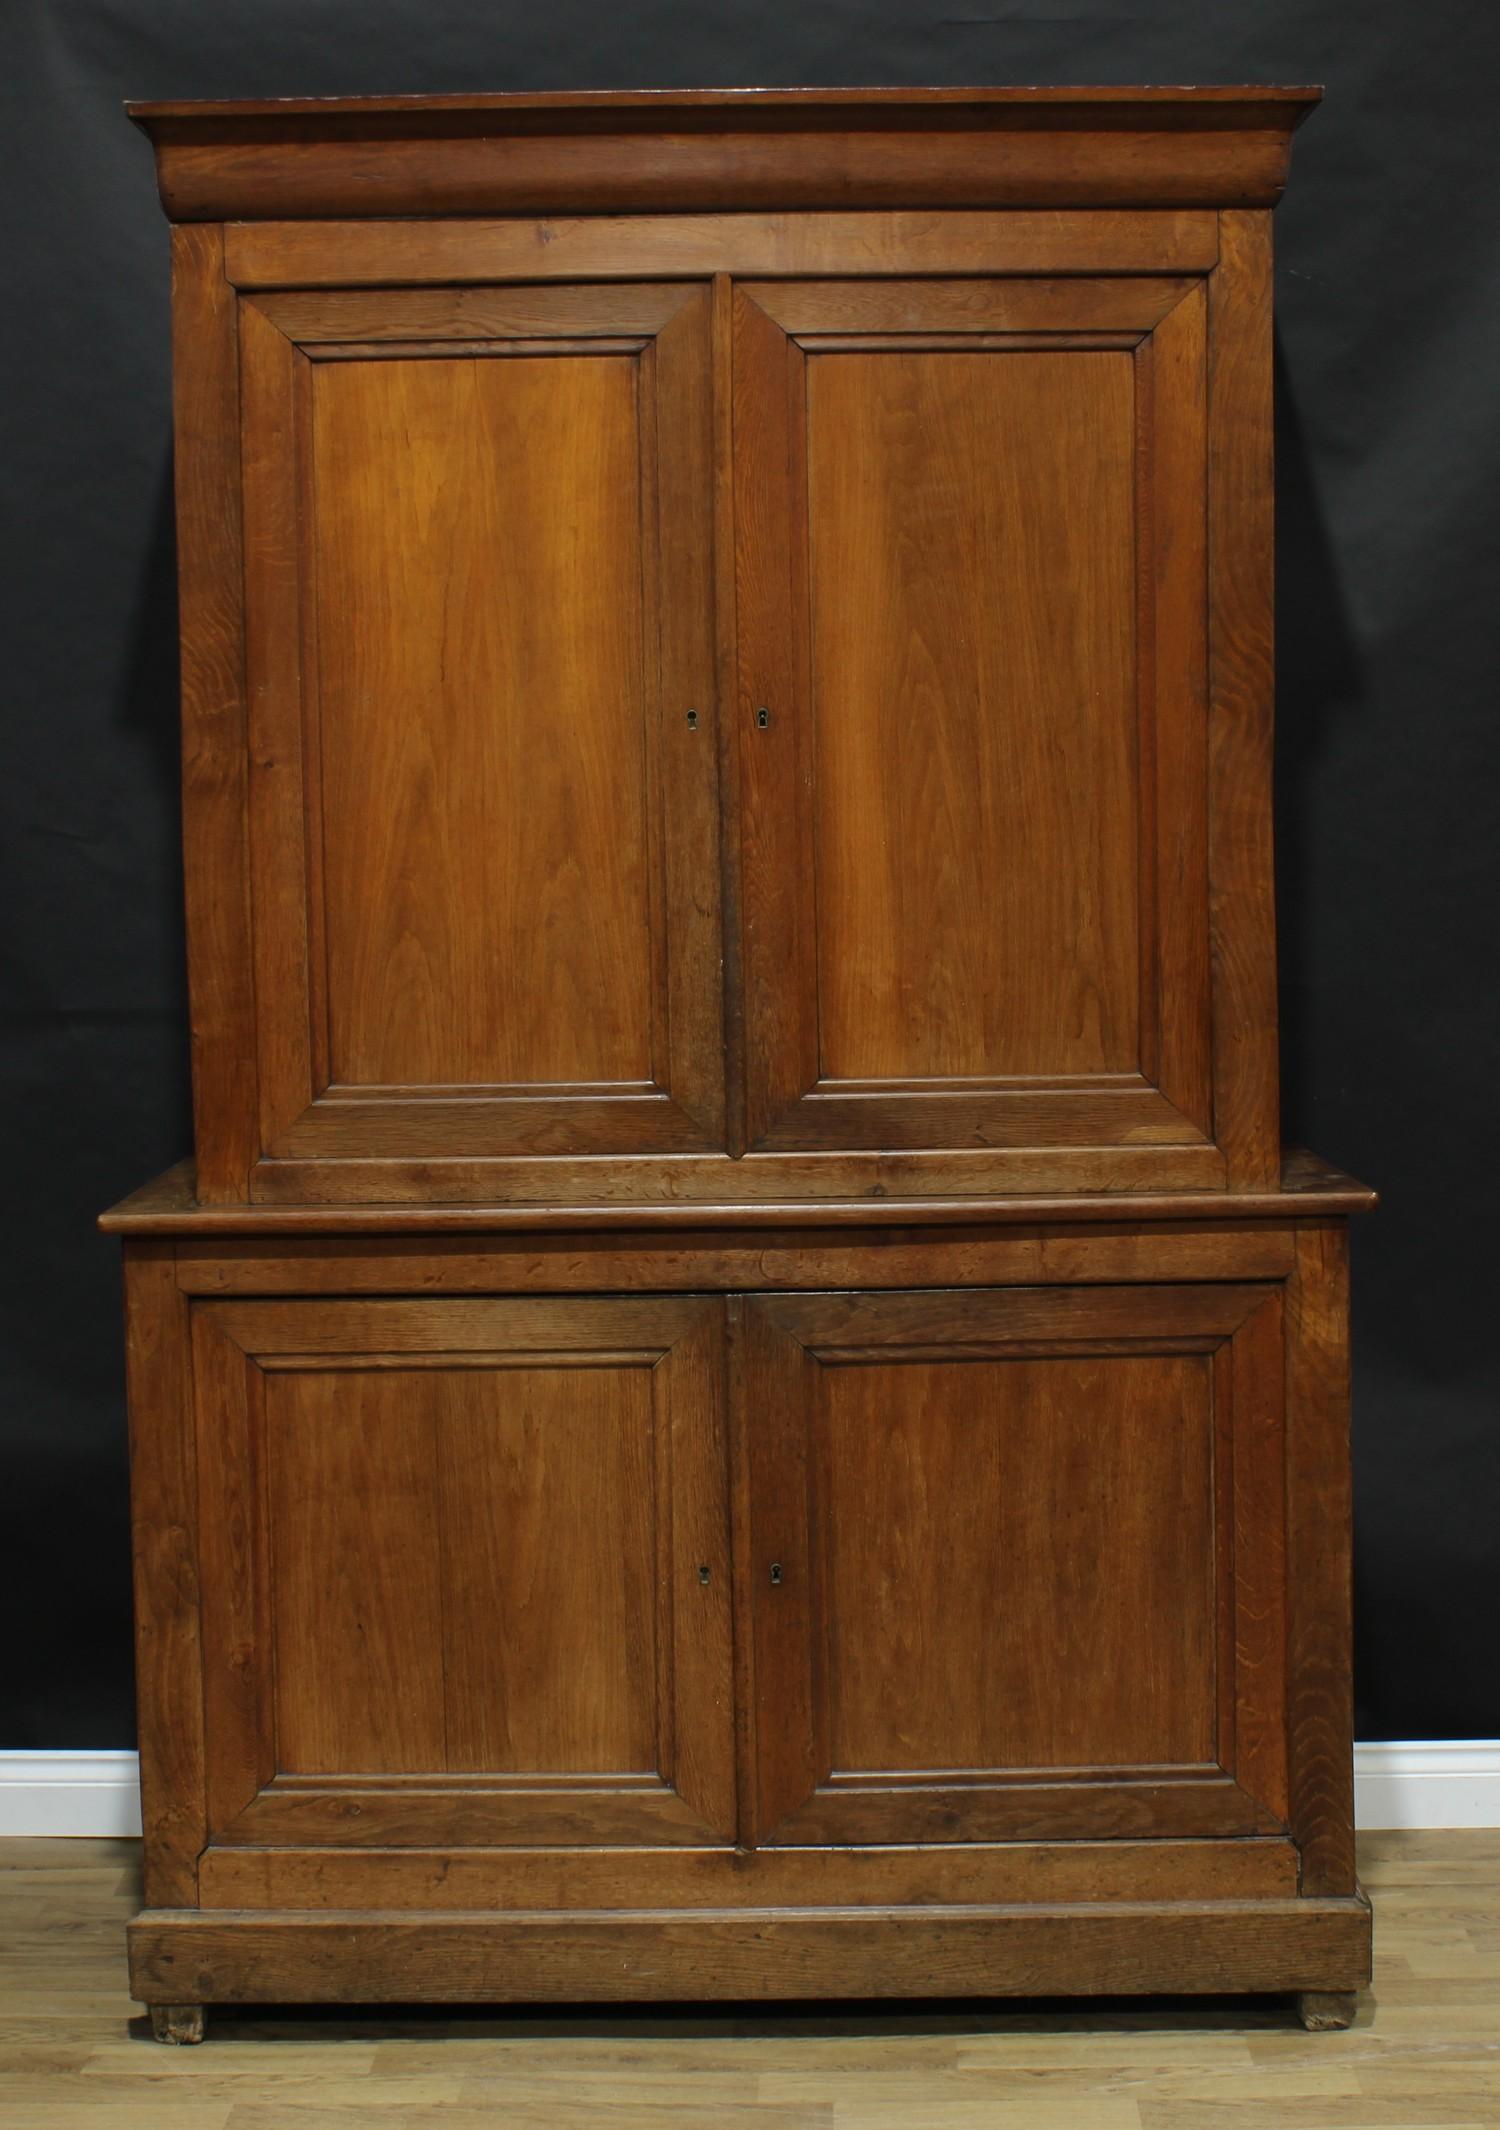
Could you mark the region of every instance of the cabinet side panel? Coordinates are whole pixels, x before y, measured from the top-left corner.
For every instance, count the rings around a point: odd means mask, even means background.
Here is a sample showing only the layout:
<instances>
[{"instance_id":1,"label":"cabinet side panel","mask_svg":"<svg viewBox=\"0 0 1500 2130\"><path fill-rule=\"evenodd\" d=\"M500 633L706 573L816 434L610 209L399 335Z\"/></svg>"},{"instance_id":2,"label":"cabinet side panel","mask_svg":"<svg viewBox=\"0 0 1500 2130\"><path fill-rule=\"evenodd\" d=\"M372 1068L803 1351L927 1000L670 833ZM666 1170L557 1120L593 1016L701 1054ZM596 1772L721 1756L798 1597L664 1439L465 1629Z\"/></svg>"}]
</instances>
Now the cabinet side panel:
<instances>
[{"instance_id":1,"label":"cabinet side panel","mask_svg":"<svg viewBox=\"0 0 1500 2130\"><path fill-rule=\"evenodd\" d=\"M232 1202L246 1197L248 1175L258 1153L255 1010L247 846L248 749L244 682L239 381L234 291L223 276L223 230L214 224L172 230L173 388L181 650L183 835L198 1197L207 1202Z\"/></svg>"},{"instance_id":2,"label":"cabinet side panel","mask_svg":"<svg viewBox=\"0 0 1500 2130\"><path fill-rule=\"evenodd\" d=\"M1274 1187L1280 1168L1272 803L1274 514L1273 497L1271 232L1269 212L1237 211L1221 214L1221 261L1210 278L1209 482L1210 832L1215 1140L1225 1152L1230 1189Z\"/></svg>"},{"instance_id":3,"label":"cabinet side panel","mask_svg":"<svg viewBox=\"0 0 1500 2130\"><path fill-rule=\"evenodd\" d=\"M1352 1495L1349 1430L1347 1231L1343 1223L1310 1223L1297 1230L1297 1270L1287 1289L1287 1440L1288 1748L1291 1828L1302 1855L1303 1893L1343 1894L1355 1890L1351 1629L1352 1601Z\"/></svg>"},{"instance_id":4,"label":"cabinet side panel","mask_svg":"<svg viewBox=\"0 0 1500 2130\"><path fill-rule=\"evenodd\" d=\"M144 1895L150 1906L192 1906L197 1901L197 1859L207 1840L192 1376L187 1299L176 1285L173 1245L144 1241L127 1246L125 1254L126 1348L128 1379L138 1727L144 1846Z\"/></svg>"}]
</instances>

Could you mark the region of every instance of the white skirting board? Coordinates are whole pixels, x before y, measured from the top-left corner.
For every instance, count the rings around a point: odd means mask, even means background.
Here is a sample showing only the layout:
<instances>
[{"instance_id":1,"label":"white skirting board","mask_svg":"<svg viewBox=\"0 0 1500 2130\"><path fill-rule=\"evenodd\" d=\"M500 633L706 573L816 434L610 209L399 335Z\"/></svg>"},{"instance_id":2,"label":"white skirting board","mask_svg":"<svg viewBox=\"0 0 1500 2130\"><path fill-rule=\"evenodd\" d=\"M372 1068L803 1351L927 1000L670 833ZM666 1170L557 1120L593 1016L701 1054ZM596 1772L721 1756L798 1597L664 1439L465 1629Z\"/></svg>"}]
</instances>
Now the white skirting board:
<instances>
[{"instance_id":1,"label":"white skirting board","mask_svg":"<svg viewBox=\"0 0 1500 2130\"><path fill-rule=\"evenodd\" d=\"M141 1833L136 1753L119 1749L98 1751L0 1751L0 1836L127 1836Z\"/></svg>"},{"instance_id":2,"label":"white skirting board","mask_svg":"<svg viewBox=\"0 0 1500 2130\"><path fill-rule=\"evenodd\" d=\"M1356 1824L1361 1829L1500 1828L1500 1739L1356 1743L1354 1751Z\"/></svg>"},{"instance_id":3,"label":"white skirting board","mask_svg":"<svg viewBox=\"0 0 1500 2130\"><path fill-rule=\"evenodd\" d=\"M1500 1827L1500 1739L1359 1743L1355 1749L1356 1819L1362 1829ZM116 1751L0 1752L0 1836L130 1836L141 1832L135 1753Z\"/></svg>"}]
</instances>

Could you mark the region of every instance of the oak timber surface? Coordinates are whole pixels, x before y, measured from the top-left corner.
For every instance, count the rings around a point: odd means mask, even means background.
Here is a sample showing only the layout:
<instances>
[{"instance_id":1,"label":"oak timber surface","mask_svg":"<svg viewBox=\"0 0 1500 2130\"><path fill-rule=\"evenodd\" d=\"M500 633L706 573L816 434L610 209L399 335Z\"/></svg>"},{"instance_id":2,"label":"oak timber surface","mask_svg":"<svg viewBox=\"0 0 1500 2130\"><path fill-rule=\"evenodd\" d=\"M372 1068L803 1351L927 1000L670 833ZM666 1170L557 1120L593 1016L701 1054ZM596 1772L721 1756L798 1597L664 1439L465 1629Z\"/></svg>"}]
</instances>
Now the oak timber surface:
<instances>
[{"instance_id":1,"label":"oak timber surface","mask_svg":"<svg viewBox=\"0 0 1500 2130\"><path fill-rule=\"evenodd\" d=\"M634 207L1039 205L1144 204L1271 205L1285 182L1292 133L1322 93L1308 88L730 90L139 104L128 108L154 141L164 206L175 220L278 216L600 211Z\"/></svg>"},{"instance_id":2,"label":"oak timber surface","mask_svg":"<svg viewBox=\"0 0 1500 2130\"><path fill-rule=\"evenodd\" d=\"M921 2010L787 2009L366 2015L215 2012L203 2051L161 2050L123 1988L122 1927L139 1903L137 1843L47 1840L0 1842L0 1936L6 1989L0 2012L0 2117L31 2130L182 2130L482 2130L732 2130L1082 2130L1491 2130L1500 2112L1500 1835L1472 1832L1364 1835L1360 1870L1377 1912L1375 1981L1348 2033L1304 2034L1289 2003L1161 2000L1132 2005L928 2005Z\"/></svg>"},{"instance_id":3,"label":"oak timber surface","mask_svg":"<svg viewBox=\"0 0 1500 2130\"><path fill-rule=\"evenodd\" d=\"M1198 1355L915 1363L833 1369L826 1378L823 1512L828 1518L828 1645L834 1688L829 1747L840 1770L996 1768L1209 1761L1213 1748L1208 1366ZM1175 1627L1143 1650L1136 1623L1145 1615ZM1051 1487L1020 1488L1016 1471L1047 1471ZM954 1556L973 1561L977 1572L959 1584L949 1571ZM1020 1654L1047 1648L1045 1666Z\"/></svg>"},{"instance_id":4,"label":"oak timber surface","mask_svg":"<svg viewBox=\"0 0 1500 2130\"><path fill-rule=\"evenodd\" d=\"M649 1769L654 1766L655 1653L651 1636L649 1493L635 1467L650 1460L649 1370L627 1367L572 1372L554 1367L495 1372L388 1369L369 1372L355 1404L340 1373L302 1371L277 1373L266 1384L277 1551L273 1605L278 1638L277 1736L286 1770Z\"/></svg>"},{"instance_id":5,"label":"oak timber surface","mask_svg":"<svg viewBox=\"0 0 1500 2130\"><path fill-rule=\"evenodd\" d=\"M1375 1191L1303 1149L1284 1152L1280 1190L1143 1192L1129 1195L1012 1193L1005 1196L846 1199L591 1205L523 1204L270 1206L246 1204L199 1205L194 1192L194 1162L182 1160L99 1217L105 1233L211 1235L474 1233L543 1230L601 1231L636 1228L888 1227L910 1225L1034 1224L1038 1222L1283 1220L1294 1217L1341 1217L1375 1209Z\"/></svg>"},{"instance_id":6,"label":"oak timber surface","mask_svg":"<svg viewBox=\"0 0 1500 2130\"><path fill-rule=\"evenodd\" d=\"M650 1080L647 824L642 743L642 613L635 360L624 353L340 362L314 365L313 409L331 1080L343 1084Z\"/></svg>"},{"instance_id":7,"label":"oak timber surface","mask_svg":"<svg viewBox=\"0 0 1500 2130\"><path fill-rule=\"evenodd\" d=\"M816 814L822 1073L835 1081L1127 1072L1137 1069L1131 527L1132 375L1127 353L967 354L960 343L933 351L820 353L807 368L813 694L817 709Z\"/></svg>"}]
</instances>

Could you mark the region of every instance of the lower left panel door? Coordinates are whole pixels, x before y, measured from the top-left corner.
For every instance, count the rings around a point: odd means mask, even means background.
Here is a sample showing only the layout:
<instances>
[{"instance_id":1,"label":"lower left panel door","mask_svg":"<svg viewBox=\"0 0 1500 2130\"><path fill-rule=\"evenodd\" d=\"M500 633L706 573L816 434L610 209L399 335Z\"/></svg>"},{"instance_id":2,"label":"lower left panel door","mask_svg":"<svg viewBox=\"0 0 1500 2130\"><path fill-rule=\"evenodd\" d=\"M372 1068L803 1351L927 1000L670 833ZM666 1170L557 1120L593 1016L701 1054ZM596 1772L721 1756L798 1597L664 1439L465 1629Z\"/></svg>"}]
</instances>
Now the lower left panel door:
<instances>
[{"instance_id":1,"label":"lower left panel door","mask_svg":"<svg viewBox=\"0 0 1500 2130\"><path fill-rule=\"evenodd\" d=\"M208 1839L204 1883L254 1885L253 1851L716 1846L735 1839L729 1553L722 1381L722 1303L694 1298L208 1300L193 1307Z\"/></svg>"}]
</instances>

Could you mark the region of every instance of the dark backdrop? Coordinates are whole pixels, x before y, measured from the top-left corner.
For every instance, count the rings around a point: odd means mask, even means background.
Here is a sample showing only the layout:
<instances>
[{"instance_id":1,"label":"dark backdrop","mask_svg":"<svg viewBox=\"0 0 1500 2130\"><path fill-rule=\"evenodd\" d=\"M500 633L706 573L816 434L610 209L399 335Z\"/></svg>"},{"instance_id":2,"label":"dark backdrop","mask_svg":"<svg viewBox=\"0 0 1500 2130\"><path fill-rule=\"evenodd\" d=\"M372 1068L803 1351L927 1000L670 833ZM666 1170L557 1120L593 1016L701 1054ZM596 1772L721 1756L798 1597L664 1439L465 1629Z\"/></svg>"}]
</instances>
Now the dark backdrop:
<instances>
[{"instance_id":1,"label":"dark backdrop","mask_svg":"<svg viewBox=\"0 0 1500 2130\"><path fill-rule=\"evenodd\" d=\"M7 1580L0 1748L114 1747L131 1741L128 1554L116 1252L91 1230L96 1211L187 1151L189 1140L175 772L174 562L169 504L168 247L145 140L123 119L122 98L693 85L1324 81L1328 99L1299 135L1289 196L1279 212L1279 839L1286 1132L1380 1187L1385 1204L1355 1239L1358 1681L1362 1736L1500 1735L1500 1343L1493 1330L1496 1038L1497 492L1500 488L1500 183L1493 130L1500 22L1475 0L1134 0L772 0L755 8L633 0L4 0L0 30L4 237L0 391L0 673L6 720L0 779L8 1273L0 1284L0 1556Z\"/></svg>"}]
</instances>

